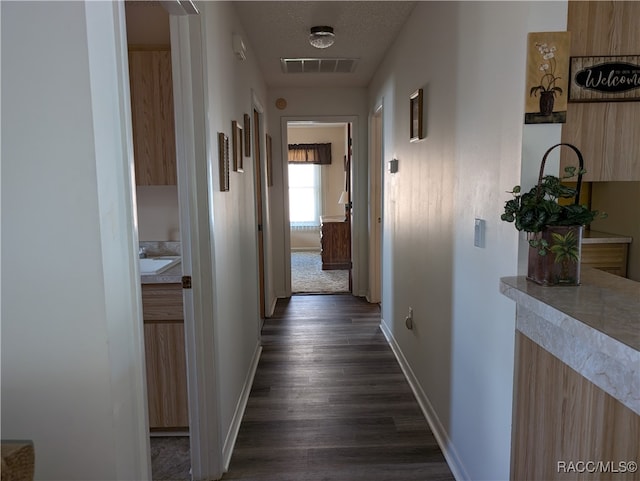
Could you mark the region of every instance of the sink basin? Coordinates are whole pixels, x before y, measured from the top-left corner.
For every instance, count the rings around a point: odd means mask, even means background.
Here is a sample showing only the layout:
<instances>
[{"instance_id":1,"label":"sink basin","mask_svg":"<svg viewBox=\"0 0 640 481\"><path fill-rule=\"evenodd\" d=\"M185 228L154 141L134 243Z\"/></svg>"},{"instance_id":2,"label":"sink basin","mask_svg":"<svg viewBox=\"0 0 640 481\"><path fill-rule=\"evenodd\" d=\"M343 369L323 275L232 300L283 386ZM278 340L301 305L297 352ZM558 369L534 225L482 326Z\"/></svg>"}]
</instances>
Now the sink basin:
<instances>
[{"instance_id":1,"label":"sink basin","mask_svg":"<svg viewBox=\"0 0 640 481\"><path fill-rule=\"evenodd\" d=\"M152 275L159 274L171 268L180 262L180 256L162 256L164 257L144 258L139 259L140 269L140 275Z\"/></svg>"}]
</instances>

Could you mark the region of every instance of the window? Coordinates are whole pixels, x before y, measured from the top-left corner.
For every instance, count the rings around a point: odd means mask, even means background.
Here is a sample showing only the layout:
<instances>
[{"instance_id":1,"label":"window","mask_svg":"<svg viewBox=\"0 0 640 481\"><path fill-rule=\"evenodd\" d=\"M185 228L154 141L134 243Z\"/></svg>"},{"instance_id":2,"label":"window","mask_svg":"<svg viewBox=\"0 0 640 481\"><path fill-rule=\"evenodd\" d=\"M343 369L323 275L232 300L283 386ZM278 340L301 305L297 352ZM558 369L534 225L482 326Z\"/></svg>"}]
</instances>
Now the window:
<instances>
[{"instance_id":1,"label":"window","mask_svg":"<svg viewBox=\"0 0 640 481\"><path fill-rule=\"evenodd\" d=\"M291 227L316 227L320 225L320 165L312 164L288 164L289 178L289 200L290 222Z\"/></svg>"}]
</instances>

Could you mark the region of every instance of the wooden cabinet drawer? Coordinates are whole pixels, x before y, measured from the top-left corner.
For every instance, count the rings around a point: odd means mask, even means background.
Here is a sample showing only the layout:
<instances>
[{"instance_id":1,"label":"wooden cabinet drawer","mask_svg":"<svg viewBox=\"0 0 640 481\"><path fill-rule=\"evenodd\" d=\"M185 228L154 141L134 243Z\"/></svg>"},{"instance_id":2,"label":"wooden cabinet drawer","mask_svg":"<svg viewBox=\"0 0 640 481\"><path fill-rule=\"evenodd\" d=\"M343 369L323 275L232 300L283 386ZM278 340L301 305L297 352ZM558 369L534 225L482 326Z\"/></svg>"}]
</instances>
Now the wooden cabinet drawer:
<instances>
[{"instance_id":1,"label":"wooden cabinet drawer","mask_svg":"<svg viewBox=\"0 0 640 481\"><path fill-rule=\"evenodd\" d=\"M599 244L583 244L581 248L581 264L606 271L624 277L627 275L627 266L628 244L624 243L603 243Z\"/></svg>"},{"instance_id":2,"label":"wooden cabinet drawer","mask_svg":"<svg viewBox=\"0 0 640 481\"><path fill-rule=\"evenodd\" d=\"M143 317L145 321L175 321L184 319L183 310L183 305L182 288L181 284L142 284L142 293Z\"/></svg>"}]
</instances>

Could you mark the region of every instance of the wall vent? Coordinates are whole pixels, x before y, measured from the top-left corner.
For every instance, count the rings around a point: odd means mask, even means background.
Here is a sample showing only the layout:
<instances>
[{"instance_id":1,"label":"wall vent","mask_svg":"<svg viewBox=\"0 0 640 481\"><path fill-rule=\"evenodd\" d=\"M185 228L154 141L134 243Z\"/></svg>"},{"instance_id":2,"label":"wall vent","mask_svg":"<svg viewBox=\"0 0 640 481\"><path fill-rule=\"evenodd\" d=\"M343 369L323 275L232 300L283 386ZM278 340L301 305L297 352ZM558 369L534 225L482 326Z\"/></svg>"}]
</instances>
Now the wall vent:
<instances>
[{"instance_id":1,"label":"wall vent","mask_svg":"<svg viewBox=\"0 0 640 481\"><path fill-rule=\"evenodd\" d=\"M301 73L352 73L356 67L358 59L348 58L281 58L281 64L282 72L286 74Z\"/></svg>"}]
</instances>

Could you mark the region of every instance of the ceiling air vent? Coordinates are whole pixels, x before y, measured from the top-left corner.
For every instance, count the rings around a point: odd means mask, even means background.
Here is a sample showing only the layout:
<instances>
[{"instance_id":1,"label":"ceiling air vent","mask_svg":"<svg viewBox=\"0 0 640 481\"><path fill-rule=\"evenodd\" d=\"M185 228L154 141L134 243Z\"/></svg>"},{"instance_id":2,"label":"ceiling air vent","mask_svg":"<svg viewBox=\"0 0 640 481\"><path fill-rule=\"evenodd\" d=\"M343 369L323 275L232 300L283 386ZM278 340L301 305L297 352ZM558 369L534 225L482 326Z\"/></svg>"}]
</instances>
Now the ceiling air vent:
<instances>
[{"instance_id":1,"label":"ceiling air vent","mask_svg":"<svg viewBox=\"0 0 640 481\"><path fill-rule=\"evenodd\" d=\"M340 58L281 58L281 66L283 73L287 74L298 73L352 73L356 67L358 59Z\"/></svg>"}]
</instances>

